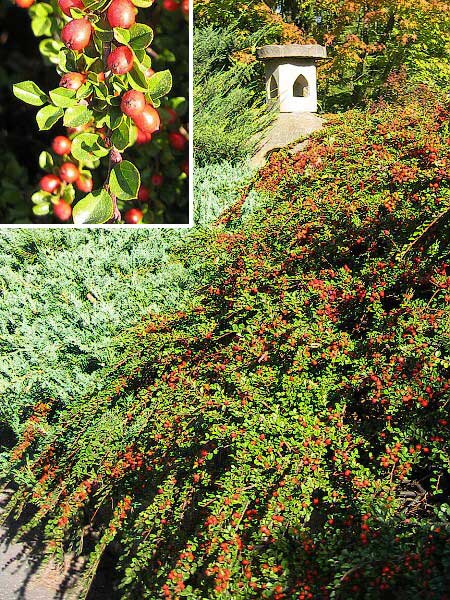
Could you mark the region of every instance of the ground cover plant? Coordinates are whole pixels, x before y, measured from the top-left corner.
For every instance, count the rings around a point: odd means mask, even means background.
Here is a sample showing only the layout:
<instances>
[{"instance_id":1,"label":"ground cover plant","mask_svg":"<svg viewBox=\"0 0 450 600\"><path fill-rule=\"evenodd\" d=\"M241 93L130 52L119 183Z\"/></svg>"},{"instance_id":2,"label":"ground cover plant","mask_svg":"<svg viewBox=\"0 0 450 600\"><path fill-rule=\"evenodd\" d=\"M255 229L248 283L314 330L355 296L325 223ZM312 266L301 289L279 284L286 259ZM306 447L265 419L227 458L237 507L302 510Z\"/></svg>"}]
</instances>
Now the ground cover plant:
<instances>
[{"instance_id":1,"label":"ground cover plant","mask_svg":"<svg viewBox=\"0 0 450 600\"><path fill-rule=\"evenodd\" d=\"M188 3L139 0L134 4L127 0L80 2L63 0L59 3L18 1L17 5L29 10L33 34L42 38L39 48L46 62L53 65L59 76L58 85L47 93L31 80L13 83L14 94L21 100L37 108L37 125L41 131L50 130L62 121L64 128L51 142L51 151L42 151L38 159L42 171L38 190L31 197L36 222L72 222L76 224L188 222L187 101L188 61ZM138 8L142 13L137 21ZM142 146L136 152L135 144Z\"/></svg>"},{"instance_id":2,"label":"ground cover plant","mask_svg":"<svg viewBox=\"0 0 450 600\"><path fill-rule=\"evenodd\" d=\"M265 194L250 214L246 209L246 193L211 229L198 232L178 256L186 264L201 256L196 270L199 290L184 309L153 316L121 337L127 352L103 373L104 387L98 393L82 397L41 399L22 414L23 429L2 474L17 485L8 510L35 507L24 529L42 525L50 554L82 547L89 557L85 573L86 591L107 549L115 549L118 593L122 598L448 598L449 583L448 427L449 375L449 106L446 97L421 85L405 94L406 80L391 78L382 99L365 111L355 110L332 118L299 154L274 153L254 184Z\"/></svg>"}]
</instances>

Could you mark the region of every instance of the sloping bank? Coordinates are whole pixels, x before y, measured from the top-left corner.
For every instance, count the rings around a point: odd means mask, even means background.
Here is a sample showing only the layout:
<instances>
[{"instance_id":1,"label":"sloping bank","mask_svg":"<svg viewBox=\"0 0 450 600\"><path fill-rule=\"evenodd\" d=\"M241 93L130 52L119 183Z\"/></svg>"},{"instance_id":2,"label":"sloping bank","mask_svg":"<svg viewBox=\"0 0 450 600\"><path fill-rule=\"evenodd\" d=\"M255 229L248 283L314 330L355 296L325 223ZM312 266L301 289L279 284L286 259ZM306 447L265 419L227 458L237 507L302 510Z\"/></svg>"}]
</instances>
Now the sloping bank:
<instances>
[{"instance_id":1,"label":"sloping bank","mask_svg":"<svg viewBox=\"0 0 450 600\"><path fill-rule=\"evenodd\" d=\"M28 527L43 523L49 550L56 553L82 545L90 557L85 572L86 590L108 547L117 551L117 579L123 598L412 598L445 598L449 588L448 474L449 300L449 111L443 100L423 87L393 103L383 101L366 112L352 111L335 118L298 154L276 153L260 174L258 186L272 195L244 217L238 201L214 229L199 231L180 252L179 260L189 266L194 260L201 285L194 305L154 315L120 339L127 352L103 371L103 387L95 395L39 399L18 444L10 454L6 476L19 484L9 508L36 507Z\"/></svg>"}]
</instances>

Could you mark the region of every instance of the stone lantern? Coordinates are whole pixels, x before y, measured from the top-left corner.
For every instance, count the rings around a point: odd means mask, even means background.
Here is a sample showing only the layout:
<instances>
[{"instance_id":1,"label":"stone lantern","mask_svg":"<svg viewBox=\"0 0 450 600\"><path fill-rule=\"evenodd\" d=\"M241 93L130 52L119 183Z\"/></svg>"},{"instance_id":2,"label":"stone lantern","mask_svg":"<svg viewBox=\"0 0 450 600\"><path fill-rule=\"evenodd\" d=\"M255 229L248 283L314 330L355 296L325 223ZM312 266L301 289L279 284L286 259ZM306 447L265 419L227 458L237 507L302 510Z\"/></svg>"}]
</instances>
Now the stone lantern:
<instances>
[{"instance_id":1,"label":"stone lantern","mask_svg":"<svg viewBox=\"0 0 450 600\"><path fill-rule=\"evenodd\" d=\"M257 51L257 57L265 62L267 98L269 102L274 100L279 103L280 112L285 113L308 112L317 112L317 61L326 58L326 48L320 45L308 45L292 44L290 45L270 45L261 47Z\"/></svg>"}]
</instances>

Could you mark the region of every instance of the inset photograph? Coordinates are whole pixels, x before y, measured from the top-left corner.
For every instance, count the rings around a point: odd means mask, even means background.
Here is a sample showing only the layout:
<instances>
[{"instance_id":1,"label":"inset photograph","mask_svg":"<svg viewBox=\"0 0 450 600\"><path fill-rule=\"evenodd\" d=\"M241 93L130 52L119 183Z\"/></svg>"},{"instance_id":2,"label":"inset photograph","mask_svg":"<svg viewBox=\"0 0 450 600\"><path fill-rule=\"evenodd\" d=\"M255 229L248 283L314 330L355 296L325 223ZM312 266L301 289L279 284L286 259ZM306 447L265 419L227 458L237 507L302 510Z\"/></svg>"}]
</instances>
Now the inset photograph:
<instances>
[{"instance_id":1,"label":"inset photograph","mask_svg":"<svg viewBox=\"0 0 450 600\"><path fill-rule=\"evenodd\" d=\"M3 23L0 41L0 118L0 150L4 160L0 170L0 225L77 226L112 225L189 225L191 218L189 183L189 75L190 51L189 2L172 0L64 0L53 1L16 0L15 4L1 0L0 9Z\"/></svg>"}]
</instances>

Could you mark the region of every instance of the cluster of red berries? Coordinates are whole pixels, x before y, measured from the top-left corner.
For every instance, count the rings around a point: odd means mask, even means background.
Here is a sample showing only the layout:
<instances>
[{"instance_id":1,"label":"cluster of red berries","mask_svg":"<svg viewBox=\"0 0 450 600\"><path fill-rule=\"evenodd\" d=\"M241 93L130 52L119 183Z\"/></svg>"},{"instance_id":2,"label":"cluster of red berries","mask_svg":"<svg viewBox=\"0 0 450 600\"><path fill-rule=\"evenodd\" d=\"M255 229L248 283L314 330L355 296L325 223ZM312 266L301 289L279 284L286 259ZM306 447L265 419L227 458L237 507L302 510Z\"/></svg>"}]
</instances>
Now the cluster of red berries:
<instances>
[{"instance_id":1,"label":"cluster of red berries","mask_svg":"<svg viewBox=\"0 0 450 600\"><path fill-rule=\"evenodd\" d=\"M64 188L65 184L75 184L78 190L84 193L88 193L92 191L93 187L93 182L92 178L80 173L79 167L69 160L62 163L58 170L58 174L47 174L42 177L40 181L40 189L45 192L55 195L60 195ZM56 155L66 157L70 154L72 143L70 139L64 136L56 136L52 143L52 148ZM60 221L67 222L72 214L72 209L71 205L60 197L54 204L53 209L54 214Z\"/></svg>"},{"instance_id":2,"label":"cluster of red berries","mask_svg":"<svg viewBox=\"0 0 450 600\"><path fill-rule=\"evenodd\" d=\"M137 143L145 143L151 140L152 134L160 129L161 122L159 114L155 108L146 102L146 98L142 92L135 90L129 90L122 96L121 107L122 112L133 120L138 130L138 134Z\"/></svg>"},{"instance_id":3,"label":"cluster of red berries","mask_svg":"<svg viewBox=\"0 0 450 600\"><path fill-rule=\"evenodd\" d=\"M162 5L165 10L169 12L175 12L181 10L184 15L188 17L189 11L189 0L181 0L181 2L176 0L163 0Z\"/></svg>"}]
</instances>

